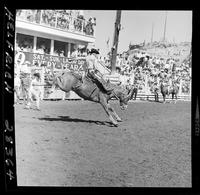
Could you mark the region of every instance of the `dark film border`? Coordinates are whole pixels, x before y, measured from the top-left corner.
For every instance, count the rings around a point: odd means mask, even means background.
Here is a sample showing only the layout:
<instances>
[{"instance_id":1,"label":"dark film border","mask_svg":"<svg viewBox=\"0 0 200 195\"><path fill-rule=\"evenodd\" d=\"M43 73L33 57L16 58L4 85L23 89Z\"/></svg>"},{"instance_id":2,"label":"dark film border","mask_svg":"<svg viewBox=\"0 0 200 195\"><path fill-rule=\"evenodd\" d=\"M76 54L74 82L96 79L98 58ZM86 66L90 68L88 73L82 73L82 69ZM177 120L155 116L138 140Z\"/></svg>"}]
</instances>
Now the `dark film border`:
<instances>
[{"instance_id":1,"label":"dark film border","mask_svg":"<svg viewBox=\"0 0 200 195\"><path fill-rule=\"evenodd\" d=\"M193 23L192 44L192 125L191 130L192 128L192 188L193 188L195 192L199 192L200 178L200 174L199 176L200 170L200 149L199 151L200 145L200 131L199 127L200 123L199 116L199 87L197 87L197 86L199 82L198 75L197 76L198 71L194 72L198 67L199 45L200 41L200 37L198 27L200 24L199 17L200 19L200 13L198 9L193 10Z\"/></svg>"},{"instance_id":2,"label":"dark film border","mask_svg":"<svg viewBox=\"0 0 200 195\"><path fill-rule=\"evenodd\" d=\"M5 4L3 8L3 42L3 46L2 71L3 75L2 82L3 87L2 94L3 95L2 102L3 114L2 112L3 126L3 166L4 174L5 190L8 191L16 189L17 184L16 165L15 142L14 116L14 81L14 51L15 29L15 9L10 8Z\"/></svg>"},{"instance_id":3,"label":"dark film border","mask_svg":"<svg viewBox=\"0 0 200 195\"><path fill-rule=\"evenodd\" d=\"M186 194L191 193L195 193L199 192L200 177L199 175L200 169L199 150L200 146L199 119L199 112L197 112L197 105L199 109L199 93L197 85L198 81L195 70L198 64L196 59L199 54L198 47L199 47L200 39L199 33L197 29L200 25L200 20L199 22L200 15L199 10L193 9L193 25L192 52L193 50L192 59L193 64L192 69L192 125L191 129L192 133L192 188L121 188L108 188L90 187L84 187L86 188L78 187L18 187L17 184L16 163L15 142L14 113L14 91L13 93L14 85L14 48L15 26L15 8L11 7L8 5L4 4L2 11L3 15L2 17L3 19L3 37L2 46L3 44L2 63L1 81L2 93L2 123L3 143L3 150L2 154L3 158L3 173L2 186L6 192L39 192L66 193L70 192L75 193L95 193L112 192L135 193L133 192L141 194L143 192L160 194L160 191L165 193Z\"/></svg>"},{"instance_id":4,"label":"dark film border","mask_svg":"<svg viewBox=\"0 0 200 195\"><path fill-rule=\"evenodd\" d=\"M5 186L6 190L11 190L16 188L17 184L16 165L15 142L14 116L14 101L13 97L14 91L14 84L13 80L14 76L14 52L15 30L15 10L11 9L4 5L4 21L3 25L4 29L3 38L3 47L4 45L3 54L3 74L4 72L3 83L4 87L3 94L3 131L3 138L4 160L4 166L5 182Z\"/></svg>"}]
</instances>

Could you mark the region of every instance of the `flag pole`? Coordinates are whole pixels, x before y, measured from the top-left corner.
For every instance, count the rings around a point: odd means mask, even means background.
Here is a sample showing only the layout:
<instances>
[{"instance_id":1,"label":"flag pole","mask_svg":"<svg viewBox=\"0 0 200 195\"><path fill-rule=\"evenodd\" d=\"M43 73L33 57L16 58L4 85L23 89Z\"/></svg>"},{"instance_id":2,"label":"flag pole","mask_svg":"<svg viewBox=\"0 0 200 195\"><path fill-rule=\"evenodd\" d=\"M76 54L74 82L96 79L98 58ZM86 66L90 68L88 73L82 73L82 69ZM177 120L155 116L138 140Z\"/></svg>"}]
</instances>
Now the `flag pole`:
<instances>
[{"instance_id":1,"label":"flag pole","mask_svg":"<svg viewBox=\"0 0 200 195\"><path fill-rule=\"evenodd\" d=\"M165 18L164 29L163 42L166 42L166 32L167 18L167 10L166 12Z\"/></svg>"},{"instance_id":2,"label":"flag pole","mask_svg":"<svg viewBox=\"0 0 200 195\"><path fill-rule=\"evenodd\" d=\"M152 27L151 40L151 45L153 43L153 39L154 27L154 23L152 23Z\"/></svg>"}]
</instances>

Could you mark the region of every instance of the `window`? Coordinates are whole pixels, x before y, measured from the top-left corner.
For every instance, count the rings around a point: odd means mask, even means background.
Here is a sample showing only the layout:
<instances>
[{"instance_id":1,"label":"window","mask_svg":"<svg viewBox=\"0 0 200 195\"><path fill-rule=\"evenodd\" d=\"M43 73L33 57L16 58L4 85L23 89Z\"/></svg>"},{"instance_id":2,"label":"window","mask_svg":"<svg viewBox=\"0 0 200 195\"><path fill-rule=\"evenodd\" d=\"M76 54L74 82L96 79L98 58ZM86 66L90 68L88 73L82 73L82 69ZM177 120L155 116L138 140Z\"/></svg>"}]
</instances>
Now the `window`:
<instances>
[{"instance_id":1,"label":"window","mask_svg":"<svg viewBox=\"0 0 200 195\"><path fill-rule=\"evenodd\" d=\"M17 33L16 40L17 45L16 46L16 50L18 50L18 49L22 51L29 52L33 52L33 38L34 40L33 36L23 34Z\"/></svg>"},{"instance_id":2,"label":"window","mask_svg":"<svg viewBox=\"0 0 200 195\"><path fill-rule=\"evenodd\" d=\"M42 54L50 54L50 48L51 40L49 39L42 38L38 37L37 39L36 52Z\"/></svg>"},{"instance_id":3,"label":"window","mask_svg":"<svg viewBox=\"0 0 200 195\"><path fill-rule=\"evenodd\" d=\"M68 56L67 55L68 49L68 43L63 42L59 41L54 41L54 51L53 55L64 57Z\"/></svg>"}]
</instances>

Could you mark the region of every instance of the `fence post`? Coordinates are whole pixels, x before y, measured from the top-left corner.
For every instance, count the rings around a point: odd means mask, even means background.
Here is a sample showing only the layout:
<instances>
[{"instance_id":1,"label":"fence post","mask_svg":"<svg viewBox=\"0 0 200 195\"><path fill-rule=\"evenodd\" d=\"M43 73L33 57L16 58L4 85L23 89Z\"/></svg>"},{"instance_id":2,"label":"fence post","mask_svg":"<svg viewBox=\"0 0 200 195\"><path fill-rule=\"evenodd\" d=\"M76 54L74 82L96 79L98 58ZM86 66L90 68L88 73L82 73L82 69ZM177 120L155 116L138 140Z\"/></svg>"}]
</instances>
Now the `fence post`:
<instances>
[{"instance_id":1,"label":"fence post","mask_svg":"<svg viewBox=\"0 0 200 195\"><path fill-rule=\"evenodd\" d=\"M42 66L41 73L41 82L44 83L44 66ZM44 86L41 86L42 90L41 91L41 98L43 101L44 97Z\"/></svg>"},{"instance_id":2,"label":"fence post","mask_svg":"<svg viewBox=\"0 0 200 195\"><path fill-rule=\"evenodd\" d=\"M147 97L147 101L148 99L148 94L149 96L148 89L148 77L146 73L145 75L145 94Z\"/></svg>"},{"instance_id":3,"label":"fence post","mask_svg":"<svg viewBox=\"0 0 200 195\"><path fill-rule=\"evenodd\" d=\"M179 94L180 97L182 94L182 78L180 81Z\"/></svg>"},{"instance_id":4,"label":"fence post","mask_svg":"<svg viewBox=\"0 0 200 195\"><path fill-rule=\"evenodd\" d=\"M82 19L81 18L82 23L81 24L81 32L84 33L84 22L86 22Z\"/></svg>"},{"instance_id":5,"label":"fence post","mask_svg":"<svg viewBox=\"0 0 200 195\"><path fill-rule=\"evenodd\" d=\"M62 99L63 100L65 100L66 94L66 92L62 91L63 92ZM64 65L62 65L62 73L64 70Z\"/></svg>"},{"instance_id":6,"label":"fence post","mask_svg":"<svg viewBox=\"0 0 200 195\"><path fill-rule=\"evenodd\" d=\"M44 10L41 10L39 22L40 26L42 23L43 11Z\"/></svg>"}]
</instances>

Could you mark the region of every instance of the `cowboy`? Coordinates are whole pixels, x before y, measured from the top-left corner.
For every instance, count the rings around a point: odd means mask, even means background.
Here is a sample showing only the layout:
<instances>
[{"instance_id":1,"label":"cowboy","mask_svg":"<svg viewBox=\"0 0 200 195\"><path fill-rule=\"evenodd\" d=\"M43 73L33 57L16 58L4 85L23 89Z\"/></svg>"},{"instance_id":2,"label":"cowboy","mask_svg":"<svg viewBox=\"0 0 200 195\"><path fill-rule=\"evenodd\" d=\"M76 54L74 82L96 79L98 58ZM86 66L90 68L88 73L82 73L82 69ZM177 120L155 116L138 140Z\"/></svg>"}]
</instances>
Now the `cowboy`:
<instances>
[{"instance_id":1,"label":"cowboy","mask_svg":"<svg viewBox=\"0 0 200 195\"><path fill-rule=\"evenodd\" d=\"M97 49L92 48L90 52L89 53L89 54L86 59L87 69L86 75L90 78L96 82L101 85L106 92L107 94L111 94L111 93L113 90L113 88L111 88L107 85L109 84L101 77L103 76L100 71L99 68L98 56L99 52Z\"/></svg>"}]
</instances>

